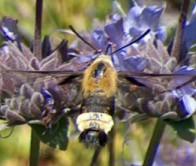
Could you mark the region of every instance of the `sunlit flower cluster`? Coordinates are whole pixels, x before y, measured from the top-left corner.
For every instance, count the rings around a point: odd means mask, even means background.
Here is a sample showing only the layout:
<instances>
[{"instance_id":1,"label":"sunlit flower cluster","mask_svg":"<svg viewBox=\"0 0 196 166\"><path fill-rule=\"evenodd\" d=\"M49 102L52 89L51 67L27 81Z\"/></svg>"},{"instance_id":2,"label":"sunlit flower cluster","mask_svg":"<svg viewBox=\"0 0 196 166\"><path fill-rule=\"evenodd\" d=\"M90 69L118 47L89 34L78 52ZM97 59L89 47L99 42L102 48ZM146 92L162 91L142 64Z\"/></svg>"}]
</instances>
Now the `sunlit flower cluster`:
<instances>
[{"instance_id":1,"label":"sunlit flower cluster","mask_svg":"<svg viewBox=\"0 0 196 166\"><path fill-rule=\"evenodd\" d=\"M9 18L4 18L1 22L0 32L6 41L0 50L0 67L2 70L0 77L0 95L3 96L3 104L0 108L0 117L8 121L8 124L12 125L17 124L38 122L46 126L50 126L58 121L58 119L66 114L64 110L77 103L70 103L71 99L77 96L77 90L81 86L77 83L73 84L69 83L63 86L57 86L63 77L63 72L54 77L56 71L60 71L83 72L92 61L101 54L106 53L112 57L113 63L117 71L126 73L139 72L162 74L166 73L171 74L186 74L195 77L196 71L194 68L196 61L191 57L195 54L192 54L186 63L178 62L176 58L171 56L163 44L166 38L166 28L160 25L160 18L165 8L154 6L140 6L136 4L129 11L127 15L122 15L118 13L114 13L103 27L95 29L92 33L88 33L84 34L85 39L95 47L95 51L83 43L79 41L72 49L67 46L67 42L62 42L55 50L50 47L46 47L46 43L51 46L50 42L46 40L42 47L42 55L43 59L39 60L28 47L27 47L20 41L16 31L16 21ZM133 111L146 114L149 116L153 116L178 120L190 117L196 112L196 104L195 97L196 91L194 83L183 86L191 77L174 77L170 78L162 77L155 77L151 78L147 77L135 77L134 80L139 84L143 86L138 94L138 99L135 101L130 101L132 94L124 99L125 107L133 103ZM48 71L48 76L36 73L12 73L2 72L7 70L44 71ZM140 40L129 46L123 49L117 50L142 35L147 29L151 31ZM193 43L189 42L189 30L185 29L185 33L187 40L186 48L189 49ZM187 23L187 29L195 25L195 9L193 15L189 23ZM142 88L146 88L150 94L146 95L146 91L142 91ZM187 52L182 56L187 58ZM190 62L189 59L193 59L194 61Z\"/></svg>"}]
</instances>

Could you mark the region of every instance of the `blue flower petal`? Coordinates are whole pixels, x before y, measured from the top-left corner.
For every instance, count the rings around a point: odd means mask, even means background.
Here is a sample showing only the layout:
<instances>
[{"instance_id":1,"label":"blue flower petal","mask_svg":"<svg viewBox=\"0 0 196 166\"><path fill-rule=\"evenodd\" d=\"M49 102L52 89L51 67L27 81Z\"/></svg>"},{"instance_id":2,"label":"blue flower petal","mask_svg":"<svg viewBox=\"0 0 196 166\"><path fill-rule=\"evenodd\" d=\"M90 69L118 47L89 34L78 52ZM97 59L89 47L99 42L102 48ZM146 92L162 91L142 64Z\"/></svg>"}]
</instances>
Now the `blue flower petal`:
<instances>
[{"instance_id":1,"label":"blue flower petal","mask_svg":"<svg viewBox=\"0 0 196 166\"><path fill-rule=\"evenodd\" d=\"M140 72L144 70L146 68L148 61L142 57L133 56L129 58L124 60L123 62L124 64L125 69L128 71L136 72Z\"/></svg>"},{"instance_id":2,"label":"blue flower petal","mask_svg":"<svg viewBox=\"0 0 196 166\"><path fill-rule=\"evenodd\" d=\"M138 5L133 7L129 10L127 17L128 18L130 22L129 21L130 25L133 23L133 22L137 24L140 20L138 19L140 19L140 15L141 15L143 9L139 6Z\"/></svg>"},{"instance_id":3,"label":"blue flower petal","mask_svg":"<svg viewBox=\"0 0 196 166\"><path fill-rule=\"evenodd\" d=\"M114 54L111 56L112 60L113 63L117 71L124 71L125 69L124 70L123 60L126 55L127 55L125 50L122 50L118 52L119 53Z\"/></svg>"},{"instance_id":4,"label":"blue flower petal","mask_svg":"<svg viewBox=\"0 0 196 166\"><path fill-rule=\"evenodd\" d=\"M111 41L112 42L117 44L117 46L118 44L119 46L122 41L124 33L123 28L123 19L121 19L111 24L105 26L104 29L108 35Z\"/></svg>"},{"instance_id":5,"label":"blue flower petal","mask_svg":"<svg viewBox=\"0 0 196 166\"><path fill-rule=\"evenodd\" d=\"M184 66L180 67L177 71L174 72L177 74L186 74L192 76L196 76L196 69L193 68L189 66Z\"/></svg>"},{"instance_id":6,"label":"blue flower petal","mask_svg":"<svg viewBox=\"0 0 196 166\"><path fill-rule=\"evenodd\" d=\"M143 33L143 30L139 29L135 27L131 27L129 30L129 34L130 34L132 38L135 38L139 36Z\"/></svg>"},{"instance_id":7,"label":"blue flower petal","mask_svg":"<svg viewBox=\"0 0 196 166\"><path fill-rule=\"evenodd\" d=\"M179 86L182 85L188 81L190 81L192 77L193 78L195 75L196 77L196 69L194 69L188 66L182 66L182 67L178 69L178 70L173 73L178 74L184 74L188 76L191 76L189 77L176 77L174 81L175 86ZM187 85L182 86L182 88L180 88L177 92L176 90L176 95L179 96L186 95L184 94L192 95L196 94L196 90L191 84L187 84Z\"/></svg>"},{"instance_id":8,"label":"blue flower petal","mask_svg":"<svg viewBox=\"0 0 196 166\"><path fill-rule=\"evenodd\" d=\"M192 14L190 20L186 22L186 26L184 32L184 49L187 50L194 44L195 44L196 40L196 30L195 32L196 26L196 4L195 4L192 10Z\"/></svg>"},{"instance_id":9,"label":"blue flower petal","mask_svg":"<svg viewBox=\"0 0 196 166\"><path fill-rule=\"evenodd\" d=\"M183 97L179 99L180 113L184 118L187 118L194 114L196 111L196 100L192 97L189 95L183 95L185 96L181 96Z\"/></svg>"},{"instance_id":10,"label":"blue flower petal","mask_svg":"<svg viewBox=\"0 0 196 166\"><path fill-rule=\"evenodd\" d=\"M127 34L129 34L129 29L133 27L138 28L138 30L141 26L140 24L139 26L140 20L140 15L142 11L142 8L138 6L135 6L131 8L128 13L126 18L125 19L123 24L124 32Z\"/></svg>"},{"instance_id":11,"label":"blue flower petal","mask_svg":"<svg viewBox=\"0 0 196 166\"><path fill-rule=\"evenodd\" d=\"M195 20L196 20L196 3L193 7L190 21L191 22Z\"/></svg>"},{"instance_id":12,"label":"blue flower petal","mask_svg":"<svg viewBox=\"0 0 196 166\"><path fill-rule=\"evenodd\" d=\"M185 43L188 50L192 45L193 44L196 42L196 19L192 20L186 27L184 33Z\"/></svg>"},{"instance_id":13,"label":"blue flower petal","mask_svg":"<svg viewBox=\"0 0 196 166\"><path fill-rule=\"evenodd\" d=\"M12 41L12 42L17 40L18 37L17 32L17 21L13 19L6 17L5 18L4 17L0 23L0 32L3 37L7 40Z\"/></svg>"},{"instance_id":14,"label":"blue flower petal","mask_svg":"<svg viewBox=\"0 0 196 166\"><path fill-rule=\"evenodd\" d=\"M92 34L91 38L92 38L93 45L97 48L101 50L104 50L106 48L108 41L108 40L103 30L95 30Z\"/></svg>"},{"instance_id":15,"label":"blue flower petal","mask_svg":"<svg viewBox=\"0 0 196 166\"><path fill-rule=\"evenodd\" d=\"M142 13L140 17L141 17L141 21L150 27L155 30L156 29L157 29L159 25L160 17L163 11L163 8L155 6L148 6L150 7L144 8L144 11L143 9Z\"/></svg>"},{"instance_id":16,"label":"blue flower petal","mask_svg":"<svg viewBox=\"0 0 196 166\"><path fill-rule=\"evenodd\" d=\"M41 90L41 94L43 95L45 100L45 104L48 105L53 106L54 104L54 99L52 95L47 89L43 88Z\"/></svg>"},{"instance_id":17,"label":"blue flower petal","mask_svg":"<svg viewBox=\"0 0 196 166\"><path fill-rule=\"evenodd\" d=\"M166 29L162 26L158 25L160 24L160 18L163 12L164 11L162 7L155 6L143 7L136 5L130 9L128 14L123 24L124 30L125 33L131 35L129 36L133 36L137 34L135 33L141 32L141 33L145 31L147 29L151 29L151 33L148 36L152 37L152 35L156 37L158 39L162 41L164 41L166 38ZM145 43L146 41L147 40L142 41Z\"/></svg>"},{"instance_id":18,"label":"blue flower petal","mask_svg":"<svg viewBox=\"0 0 196 166\"><path fill-rule=\"evenodd\" d=\"M162 41L165 41L167 37L167 35L166 28L163 26L161 26L157 28L156 33L156 38Z\"/></svg>"}]
</instances>

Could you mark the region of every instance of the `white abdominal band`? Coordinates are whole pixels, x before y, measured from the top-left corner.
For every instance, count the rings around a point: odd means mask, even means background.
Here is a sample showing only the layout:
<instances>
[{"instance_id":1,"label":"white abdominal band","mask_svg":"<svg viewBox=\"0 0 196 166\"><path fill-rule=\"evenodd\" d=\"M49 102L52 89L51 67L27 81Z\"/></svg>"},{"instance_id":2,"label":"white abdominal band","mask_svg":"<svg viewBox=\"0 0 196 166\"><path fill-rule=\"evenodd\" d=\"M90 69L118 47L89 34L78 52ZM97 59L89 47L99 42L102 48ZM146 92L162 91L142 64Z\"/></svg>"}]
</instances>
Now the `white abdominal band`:
<instances>
[{"instance_id":1,"label":"white abdominal band","mask_svg":"<svg viewBox=\"0 0 196 166\"><path fill-rule=\"evenodd\" d=\"M86 113L83 113L78 116L76 121L79 131L82 132L87 129L103 130L106 134L110 131L114 123L112 118L113 117L109 115L109 114L97 112L90 112Z\"/></svg>"}]
</instances>

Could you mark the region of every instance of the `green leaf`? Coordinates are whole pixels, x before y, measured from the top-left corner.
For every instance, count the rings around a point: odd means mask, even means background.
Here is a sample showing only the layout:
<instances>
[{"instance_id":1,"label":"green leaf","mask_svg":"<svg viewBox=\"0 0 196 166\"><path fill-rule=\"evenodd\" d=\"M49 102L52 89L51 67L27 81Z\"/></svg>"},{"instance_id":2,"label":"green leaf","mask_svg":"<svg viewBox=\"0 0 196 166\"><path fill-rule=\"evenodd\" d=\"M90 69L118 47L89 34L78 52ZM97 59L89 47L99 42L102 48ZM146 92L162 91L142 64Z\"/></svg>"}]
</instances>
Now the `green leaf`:
<instances>
[{"instance_id":1,"label":"green leaf","mask_svg":"<svg viewBox=\"0 0 196 166\"><path fill-rule=\"evenodd\" d=\"M196 120L195 118L195 122L192 116L191 118L190 118L180 121L165 120L177 133L178 136L182 139L190 142L193 143L196 137L196 128L195 126Z\"/></svg>"},{"instance_id":2,"label":"green leaf","mask_svg":"<svg viewBox=\"0 0 196 166\"><path fill-rule=\"evenodd\" d=\"M69 123L67 118L61 118L58 122L58 123L54 125L50 128L46 128L42 125L36 124L32 124L31 126L36 132L42 142L45 143L54 148L59 148L61 150L66 150L68 143L68 135L67 137Z\"/></svg>"}]
</instances>

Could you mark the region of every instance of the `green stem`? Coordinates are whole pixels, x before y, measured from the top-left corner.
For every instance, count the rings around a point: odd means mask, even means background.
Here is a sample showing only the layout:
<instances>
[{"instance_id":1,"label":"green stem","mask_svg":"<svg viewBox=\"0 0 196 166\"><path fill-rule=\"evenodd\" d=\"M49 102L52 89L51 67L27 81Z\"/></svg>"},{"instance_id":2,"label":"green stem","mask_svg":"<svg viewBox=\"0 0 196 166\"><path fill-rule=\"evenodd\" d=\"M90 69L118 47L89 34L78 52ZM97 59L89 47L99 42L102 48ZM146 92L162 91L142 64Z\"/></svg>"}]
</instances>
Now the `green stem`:
<instances>
[{"instance_id":1,"label":"green stem","mask_svg":"<svg viewBox=\"0 0 196 166\"><path fill-rule=\"evenodd\" d=\"M166 123L160 119L158 119L155 126L149 146L147 150L143 165L144 166L152 166L152 165L154 161L157 150L161 140L162 136L164 132L165 126L166 128Z\"/></svg>"},{"instance_id":2,"label":"green stem","mask_svg":"<svg viewBox=\"0 0 196 166\"><path fill-rule=\"evenodd\" d=\"M30 164L28 165L33 166L38 166L39 164L39 158L40 144L40 140L37 135L35 131L32 129L31 130L31 138L30 153Z\"/></svg>"},{"instance_id":3,"label":"green stem","mask_svg":"<svg viewBox=\"0 0 196 166\"><path fill-rule=\"evenodd\" d=\"M98 160L100 153L102 149L103 148L99 147L97 149L96 148L92 158L90 165L91 166L98 166L99 164Z\"/></svg>"},{"instance_id":4,"label":"green stem","mask_svg":"<svg viewBox=\"0 0 196 166\"><path fill-rule=\"evenodd\" d=\"M114 166L115 164L115 131L116 133L115 129L115 125L114 125L110 133L110 135L109 139L110 139L108 143L108 149L109 155L108 166Z\"/></svg>"}]
</instances>

